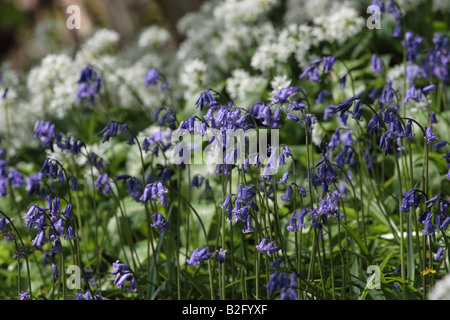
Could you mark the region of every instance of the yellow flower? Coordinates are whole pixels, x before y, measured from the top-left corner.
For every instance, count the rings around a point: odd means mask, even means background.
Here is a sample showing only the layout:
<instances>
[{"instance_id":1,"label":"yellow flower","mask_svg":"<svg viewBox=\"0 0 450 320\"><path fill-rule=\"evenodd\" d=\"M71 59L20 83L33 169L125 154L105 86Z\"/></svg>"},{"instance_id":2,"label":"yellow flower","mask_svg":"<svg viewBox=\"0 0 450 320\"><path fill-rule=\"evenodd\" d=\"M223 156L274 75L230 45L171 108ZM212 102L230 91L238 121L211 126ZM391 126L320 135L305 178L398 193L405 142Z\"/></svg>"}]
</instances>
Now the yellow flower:
<instances>
[{"instance_id":1,"label":"yellow flower","mask_svg":"<svg viewBox=\"0 0 450 320\"><path fill-rule=\"evenodd\" d=\"M428 267L425 267L425 271L424 269L420 274L421 275L427 275L431 273L436 274L437 272L437 271L433 269L429 269Z\"/></svg>"}]
</instances>

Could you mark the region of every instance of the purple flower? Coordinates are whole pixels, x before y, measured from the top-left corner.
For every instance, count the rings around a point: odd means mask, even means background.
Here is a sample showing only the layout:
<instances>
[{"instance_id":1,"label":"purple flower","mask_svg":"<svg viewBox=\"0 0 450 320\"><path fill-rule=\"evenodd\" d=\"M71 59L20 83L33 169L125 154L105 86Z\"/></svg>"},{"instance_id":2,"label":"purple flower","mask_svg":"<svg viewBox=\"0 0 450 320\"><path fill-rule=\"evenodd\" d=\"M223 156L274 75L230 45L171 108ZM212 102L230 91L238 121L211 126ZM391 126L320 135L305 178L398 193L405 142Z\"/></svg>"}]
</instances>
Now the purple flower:
<instances>
[{"instance_id":1,"label":"purple flower","mask_svg":"<svg viewBox=\"0 0 450 320\"><path fill-rule=\"evenodd\" d=\"M433 149L436 151L441 148L448 144L448 142L444 140L443 140L441 141L440 141L432 145Z\"/></svg>"},{"instance_id":2,"label":"purple flower","mask_svg":"<svg viewBox=\"0 0 450 320\"><path fill-rule=\"evenodd\" d=\"M145 74L144 79L145 86L147 87L150 85L156 85L158 82L160 75L156 68L152 68Z\"/></svg>"},{"instance_id":3,"label":"purple flower","mask_svg":"<svg viewBox=\"0 0 450 320\"><path fill-rule=\"evenodd\" d=\"M272 100L273 103L280 103L280 104L289 102L288 99L289 97L300 90L300 88L296 87L286 87L288 88L281 89L277 91Z\"/></svg>"},{"instance_id":4,"label":"purple flower","mask_svg":"<svg viewBox=\"0 0 450 320\"><path fill-rule=\"evenodd\" d=\"M331 69L332 69L335 62L337 58L336 56L329 56L324 58L323 59L323 70L322 70L324 74L330 73Z\"/></svg>"},{"instance_id":5,"label":"purple flower","mask_svg":"<svg viewBox=\"0 0 450 320\"><path fill-rule=\"evenodd\" d=\"M406 48L406 56L408 60L408 61L413 62L415 61L417 57L419 52L419 48L422 42L422 38L419 36L414 36L412 32L406 32L405 35L405 39L403 42L403 46L407 47Z\"/></svg>"},{"instance_id":6,"label":"purple flower","mask_svg":"<svg viewBox=\"0 0 450 320\"><path fill-rule=\"evenodd\" d=\"M286 121L287 120L288 120L296 122L300 121L300 118L293 114L289 113L287 113Z\"/></svg>"},{"instance_id":7,"label":"purple flower","mask_svg":"<svg viewBox=\"0 0 450 320\"><path fill-rule=\"evenodd\" d=\"M19 300L31 300L31 296L29 291L24 292L22 291L19 295Z\"/></svg>"},{"instance_id":8,"label":"purple flower","mask_svg":"<svg viewBox=\"0 0 450 320\"><path fill-rule=\"evenodd\" d=\"M281 295L281 300L298 300L296 293L298 287L297 278L297 273L291 273L290 278L286 272L278 272L271 275L267 284L266 288L269 292L269 296L273 296L275 292L279 291Z\"/></svg>"},{"instance_id":9,"label":"purple flower","mask_svg":"<svg viewBox=\"0 0 450 320\"><path fill-rule=\"evenodd\" d=\"M425 130L426 135L425 138L426 142L429 144L430 144L438 139L434 133L432 132L431 128L427 127Z\"/></svg>"},{"instance_id":10,"label":"purple flower","mask_svg":"<svg viewBox=\"0 0 450 320\"><path fill-rule=\"evenodd\" d=\"M58 269L55 263L53 263L52 266L52 270L55 276L56 280L59 280L59 274Z\"/></svg>"},{"instance_id":11,"label":"purple flower","mask_svg":"<svg viewBox=\"0 0 450 320\"><path fill-rule=\"evenodd\" d=\"M338 85L342 88L345 88L346 86L346 81L347 73L346 73L341 77L340 81L340 85Z\"/></svg>"},{"instance_id":12,"label":"purple flower","mask_svg":"<svg viewBox=\"0 0 450 320\"><path fill-rule=\"evenodd\" d=\"M87 106L92 106L94 102L96 96L99 92L101 87L101 82L102 82L101 78L93 68L91 65L88 65L81 71L78 83L80 85L77 91L75 100L87 101Z\"/></svg>"},{"instance_id":13,"label":"purple flower","mask_svg":"<svg viewBox=\"0 0 450 320\"><path fill-rule=\"evenodd\" d=\"M278 269L279 265L284 261L284 259L280 257L281 258L279 258L275 261L268 266L270 266L274 269L276 269L274 270Z\"/></svg>"},{"instance_id":14,"label":"purple flower","mask_svg":"<svg viewBox=\"0 0 450 320\"><path fill-rule=\"evenodd\" d=\"M54 139L56 138L55 130L55 126L52 122L48 121L39 120L35 123L34 130L34 134L35 138L37 138L41 141L42 149L44 149L49 148L52 152L54 151L53 146Z\"/></svg>"},{"instance_id":15,"label":"purple flower","mask_svg":"<svg viewBox=\"0 0 450 320\"><path fill-rule=\"evenodd\" d=\"M257 250L264 254L271 256L276 252L280 250L281 248L281 246L277 245L275 241L270 241L269 243L269 239L268 237L264 237L261 241L256 247Z\"/></svg>"},{"instance_id":16,"label":"purple flower","mask_svg":"<svg viewBox=\"0 0 450 320\"><path fill-rule=\"evenodd\" d=\"M109 178L107 173L102 173L101 172L94 183L95 188L100 192L102 192L105 194L109 194L111 190L110 184L109 182Z\"/></svg>"},{"instance_id":17,"label":"purple flower","mask_svg":"<svg viewBox=\"0 0 450 320\"><path fill-rule=\"evenodd\" d=\"M351 97L343 101L339 102L337 107L336 112L340 112L340 114L341 116L352 107L353 103L357 98L355 97Z\"/></svg>"},{"instance_id":18,"label":"purple flower","mask_svg":"<svg viewBox=\"0 0 450 320\"><path fill-rule=\"evenodd\" d=\"M161 213L157 212L159 213L154 213L152 216L153 222L152 227L160 228L160 233L168 232L170 231L167 227L167 222L166 220Z\"/></svg>"},{"instance_id":19,"label":"purple flower","mask_svg":"<svg viewBox=\"0 0 450 320\"><path fill-rule=\"evenodd\" d=\"M210 107L214 107L218 105L217 97L215 97L213 98L210 91L212 91L210 89L206 89L205 91L199 94L195 103L196 108L199 107L201 111L202 110L204 105L206 105Z\"/></svg>"},{"instance_id":20,"label":"purple flower","mask_svg":"<svg viewBox=\"0 0 450 320\"><path fill-rule=\"evenodd\" d=\"M157 202L158 205L166 206L168 205L167 200L167 194L168 190L166 189L161 181L156 181L146 185L146 187L145 187L142 195L139 199L139 201L144 202L152 201Z\"/></svg>"},{"instance_id":21,"label":"purple flower","mask_svg":"<svg viewBox=\"0 0 450 320\"><path fill-rule=\"evenodd\" d=\"M287 187L284 195L280 197L281 200L285 202L291 202L292 200L291 195L292 197L292 188L290 185L288 186Z\"/></svg>"},{"instance_id":22,"label":"purple flower","mask_svg":"<svg viewBox=\"0 0 450 320\"><path fill-rule=\"evenodd\" d=\"M187 263L194 266L199 264L213 257L214 255L215 254L207 253L208 248L206 247L201 247L203 248L199 248L195 249L190 258L186 260Z\"/></svg>"},{"instance_id":23,"label":"purple flower","mask_svg":"<svg viewBox=\"0 0 450 320\"><path fill-rule=\"evenodd\" d=\"M436 113L434 112L433 111L430 115L430 120L431 124L437 124L438 122L436 117Z\"/></svg>"},{"instance_id":24,"label":"purple flower","mask_svg":"<svg viewBox=\"0 0 450 320\"><path fill-rule=\"evenodd\" d=\"M382 59L377 57L376 53L375 55L374 53L371 58L371 63L372 61L371 68L372 72L377 73L379 73L383 71L382 64Z\"/></svg>"},{"instance_id":25,"label":"purple flower","mask_svg":"<svg viewBox=\"0 0 450 320\"><path fill-rule=\"evenodd\" d=\"M98 136L102 136L103 134L105 135L102 141L102 143L106 142L107 140L108 142L111 137L116 137L118 134L119 129L119 125L117 122L113 121L111 121L107 126L98 133Z\"/></svg>"},{"instance_id":26,"label":"purple flower","mask_svg":"<svg viewBox=\"0 0 450 320\"><path fill-rule=\"evenodd\" d=\"M222 248L219 249L221 250L216 250L216 252L218 259L219 263L222 264L224 263L226 258L226 254L227 250L225 250Z\"/></svg>"},{"instance_id":27,"label":"purple flower","mask_svg":"<svg viewBox=\"0 0 450 320\"><path fill-rule=\"evenodd\" d=\"M129 291L136 292L135 285L135 279L134 275L128 265L120 262L119 260L115 260L117 261L113 263L113 271L111 274L116 276L114 283L119 289L123 289L123 287L126 281L130 282L130 287Z\"/></svg>"}]
</instances>

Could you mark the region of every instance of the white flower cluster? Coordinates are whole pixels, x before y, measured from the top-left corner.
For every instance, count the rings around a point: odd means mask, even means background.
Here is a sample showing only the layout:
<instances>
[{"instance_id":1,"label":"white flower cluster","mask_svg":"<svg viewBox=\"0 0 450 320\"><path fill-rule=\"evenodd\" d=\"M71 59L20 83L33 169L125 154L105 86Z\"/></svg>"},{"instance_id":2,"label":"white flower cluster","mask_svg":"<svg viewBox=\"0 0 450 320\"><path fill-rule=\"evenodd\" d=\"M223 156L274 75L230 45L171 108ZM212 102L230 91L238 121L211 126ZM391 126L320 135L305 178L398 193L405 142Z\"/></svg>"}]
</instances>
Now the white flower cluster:
<instances>
[{"instance_id":1,"label":"white flower cluster","mask_svg":"<svg viewBox=\"0 0 450 320\"><path fill-rule=\"evenodd\" d=\"M80 58L86 61L90 61L100 55L111 52L119 42L120 38L119 34L115 31L108 29L99 29L85 42L82 48L78 54L80 55Z\"/></svg>"},{"instance_id":2,"label":"white flower cluster","mask_svg":"<svg viewBox=\"0 0 450 320\"><path fill-rule=\"evenodd\" d=\"M428 296L428 300L450 300L450 274L447 274L445 277L435 283Z\"/></svg>"},{"instance_id":3,"label":"white flower cluster","mask_svg":"<svg viewBox=\"0 0 450 320\"><path fill-rule=\"evenodd\" d=\"M195 91L203 89L207 86L208 82L208 75L207 71L208 67L206 63L198 59L194 59L185 63L180 72L180 79L179 77L180 84L186 88L186 96L187 100Z\"/></svg>"},{"instance_id":4,"label":"white flower cluster","mask_svg":"<svg viewBox=\"0 0 450 320\"><path fill-rule=\"evenodd\" d=\"M365 26L366 20L348 3L342 3L329 14L323 14L318 16L313 19L314 24L318 27L321 33L319 40L323 41L332 42L336 41L340 46L349 39L359 33Z\"/></svg>"},{"instance_id":5,"label":"white flower cluster","mask_svg":"<svg viewBox=\"0 0 450 320\"><path fill-rule=\"evenodd\" d=\"M255 76L251 76L248 72L242 69L235 69L232 73L230 77L226 80L226 89L232 99L235 99L239 101L245 100L246 97L250 94L257 94L262 92L267 81L262 77Z\"/></svg>"},{"instance_id":6,"label":"white flower cluster","mask_svg":"<svg viewBox=\"0 0 450 320\"><path fill-rule=\"evenodd\" d=\"M139 47L159 47L164 45L168 43L171 39L171 35L167 29L157 26L150 26L142 31L139 37L138 42Z\"/></svg>"},{"instance_id":7,"label":"white flower cluster","mask_svg":"<svg viewBox=\"0 0 450 320\"><path fill-rule=\"evenodd\" d=\"M213 13L216 19L221 19L228 25L232 25L238 23L254 22L258 17L267 12L275 5L277 4L278 0L226 0L218 4Z\"/></svg>"}]
</instances>

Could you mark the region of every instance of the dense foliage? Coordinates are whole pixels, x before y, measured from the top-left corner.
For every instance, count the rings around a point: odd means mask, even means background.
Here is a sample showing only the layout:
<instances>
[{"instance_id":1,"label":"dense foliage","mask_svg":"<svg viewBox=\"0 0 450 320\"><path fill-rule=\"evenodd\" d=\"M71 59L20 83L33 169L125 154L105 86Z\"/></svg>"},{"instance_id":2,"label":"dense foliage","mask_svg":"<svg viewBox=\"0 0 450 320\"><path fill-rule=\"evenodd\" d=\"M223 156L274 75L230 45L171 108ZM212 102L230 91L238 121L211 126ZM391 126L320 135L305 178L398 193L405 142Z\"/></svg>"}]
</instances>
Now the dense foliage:
<instances>
[{"instance_id":1,"label":"dense foliage","mask_svg":"<svg viewBox=\"0 0 450 320\"><path fill-rule=\"evenodd\" d=\"M0 298L5 299L278 299L441 299L449 296L449 240L447 235L450 197L449 92L450 76L449 7L446 1L322 1L219 0L206 2L198 12L188 14L178 24L186 39L174 50L170 33L161 26L150 26L137 36L135 47L117 51L119 36L114 30L99 29L77 50L70 48L49 54L24 75L3 65L0 76L1 99L0 232L5 241L0 246ZM271 137L258 153L251 153L239 142L229 150L228 132L266 132ZM190 152L209 149L221 157L222 163L188 163ZM369 29L367 7L372 4L380 8L381 29ZM79 266L81 285L77 287L73 275ZM173 137L184 134L183 143Z\"/></svg>"}]
</instances>

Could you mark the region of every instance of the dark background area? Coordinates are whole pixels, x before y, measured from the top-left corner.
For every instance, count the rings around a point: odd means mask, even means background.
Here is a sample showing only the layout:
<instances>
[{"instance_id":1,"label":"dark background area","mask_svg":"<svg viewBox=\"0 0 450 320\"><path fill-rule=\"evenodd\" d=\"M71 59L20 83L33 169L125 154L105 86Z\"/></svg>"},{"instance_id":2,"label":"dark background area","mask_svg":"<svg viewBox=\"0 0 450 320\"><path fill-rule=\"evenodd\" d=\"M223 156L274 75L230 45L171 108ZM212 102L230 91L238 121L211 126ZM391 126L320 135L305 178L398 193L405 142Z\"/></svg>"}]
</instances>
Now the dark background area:
<instances>
[{"instance_id":1,"label":"dark background area","mask_svg":"<svg viewBox=\"0 0 450 320\"><path fill-rule=\"evenodd\" d=\"M51 44L58 48L63 48L69 46L77 46L82 38L88 36L96 28L106 28L116 30L121 35L121 45L125 46L135 40L142 29L151 25L157 25L165 27L171 32L176 42L182 41L182 36L177 33L176 26L179 19L189 12L198 10L205 0L78 0L0 0L0 62L10 61L12 69L25 70L37 59L42 57L34 44L39 32L43 30L45 21L54 21L54 26L47 26L46 32L53 34L56 43ZM65 25L69 15L66 11L69 5L78 5L81 10L81 30L68 30Z\"/></svg>"}]
</instances>

